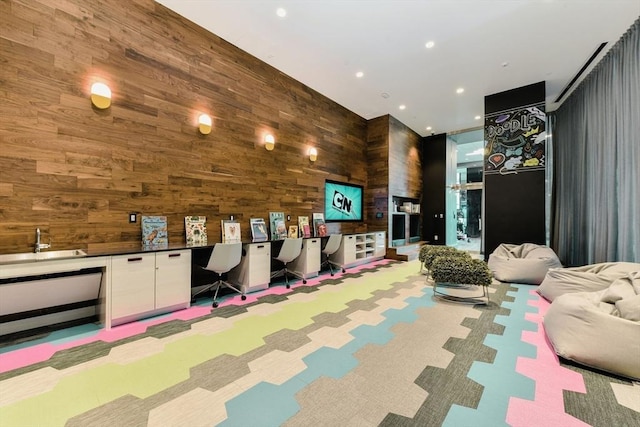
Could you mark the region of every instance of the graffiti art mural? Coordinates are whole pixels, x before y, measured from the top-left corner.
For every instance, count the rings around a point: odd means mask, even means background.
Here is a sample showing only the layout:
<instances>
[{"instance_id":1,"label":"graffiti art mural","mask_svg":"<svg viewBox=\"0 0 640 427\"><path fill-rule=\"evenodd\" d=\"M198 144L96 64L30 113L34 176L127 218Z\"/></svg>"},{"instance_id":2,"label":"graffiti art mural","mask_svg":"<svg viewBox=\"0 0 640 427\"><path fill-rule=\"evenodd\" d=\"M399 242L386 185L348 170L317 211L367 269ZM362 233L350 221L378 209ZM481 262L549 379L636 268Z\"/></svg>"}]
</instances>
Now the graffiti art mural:
<instances>
[{"instance_id":1,"label":"graffiti art mural","mask_svg":"<svg viewBox=\"0 0 640 427\"><path fill-rule=\"evenodd\" d=\"M501 112L485 116L485 156L484 169L485 173L506 173L523 168L530 170L545 169L546 116L544 104L538 104L533 106L523 107L516 110Z\"/></svg>"}]
</instances>

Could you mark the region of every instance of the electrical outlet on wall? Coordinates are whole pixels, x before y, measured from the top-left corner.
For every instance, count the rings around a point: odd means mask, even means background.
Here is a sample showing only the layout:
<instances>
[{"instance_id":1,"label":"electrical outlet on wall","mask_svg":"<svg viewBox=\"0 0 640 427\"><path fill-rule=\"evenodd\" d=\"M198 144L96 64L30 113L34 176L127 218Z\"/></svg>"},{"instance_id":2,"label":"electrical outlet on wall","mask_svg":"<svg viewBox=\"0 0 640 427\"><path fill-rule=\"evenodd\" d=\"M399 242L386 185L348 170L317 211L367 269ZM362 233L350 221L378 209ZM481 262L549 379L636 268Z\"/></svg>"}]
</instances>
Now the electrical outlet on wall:
<instances>
[{"instance_id":1,"label":"electrical outlet on wall","mask_svg":"<svg viewBox=\"0 0 640 427\"><path fill-rule=\"evenodd\" d=\"M434 235L434 240L437 241L438 241L438 237L439 239L438 235Z\"/></svg>"},{"instance_id":2,"label":"electrical outlet on wall","mask_svg":"<svg viewBox=\"0 0 640 427\"><path fill-rule=\"evenodd\" d=\"M129 213L129 223L136 223L137 221L137 213Z\"/></svg>"}]
</instances>

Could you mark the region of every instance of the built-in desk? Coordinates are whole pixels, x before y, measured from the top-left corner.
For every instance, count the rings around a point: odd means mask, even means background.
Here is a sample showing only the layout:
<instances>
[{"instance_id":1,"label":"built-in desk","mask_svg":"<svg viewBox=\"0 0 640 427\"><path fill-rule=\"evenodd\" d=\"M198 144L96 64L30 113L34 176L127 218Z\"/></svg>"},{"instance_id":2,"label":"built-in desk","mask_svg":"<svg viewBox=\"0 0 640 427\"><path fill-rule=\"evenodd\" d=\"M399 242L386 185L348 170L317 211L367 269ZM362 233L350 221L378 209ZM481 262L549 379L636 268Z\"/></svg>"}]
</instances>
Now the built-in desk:
<instances>
[{"instance_id":1,"label":"built-in desk","mask_svg":"<svg viewBox=\"0 0 640 427\"><path fill-rule=\"evenodd\" d=\"M192 277L195 269L192 265L206 266L214 245L190 246L183 244L171 244L157 247L146 246L87 253L87 255L66 259L37 260L0 265L0 336L5 325L5 334L71 320L70 316L98 315L100 321L108 330L113 326L142 318L190 307ZM228 279L242 288L243 292L248 293L268 288L270 282L272 251L278 250L276 242L243 242L243 255L240 264L228 273ZM342 266L347 267L383 258L385 254L385 232L374 232L348 235L344 235L340 248L331 258ZM291 269L305 279L319 275L321 260L322 237L304 238L301 255L290 264ZM41 315L37 322L32 312L53 306L64 308L64 315L58 314L46 318Z\"/></svg>"},{"instance_id":2,"label":"built-in desk","mask_svg":"<svg viewBox=\"0 0 640 427\"><path fill-rule=\"evenodd\" d=\"M266 289L268 288L270 280L271 252L271 241L265 241L263 242L257 242L243 243L243 255L240 264L228 273L228 279L233 283L238 285L244 293L248 293Z\"/></svg>"},{"instance_id":3,"label":"built-in desk","mask_svg":"<svg viewBox=\"0 0 640 427\"><path fill-rule=\"evenodd\" d=\"M294 272L305 280L309 278L318 276L320 270L321 258L321 245L322 237L316 237L314 238L304 238L303 240L301 252L300 256L290 263L290 270Z\"/></svg>"}]
</instances>

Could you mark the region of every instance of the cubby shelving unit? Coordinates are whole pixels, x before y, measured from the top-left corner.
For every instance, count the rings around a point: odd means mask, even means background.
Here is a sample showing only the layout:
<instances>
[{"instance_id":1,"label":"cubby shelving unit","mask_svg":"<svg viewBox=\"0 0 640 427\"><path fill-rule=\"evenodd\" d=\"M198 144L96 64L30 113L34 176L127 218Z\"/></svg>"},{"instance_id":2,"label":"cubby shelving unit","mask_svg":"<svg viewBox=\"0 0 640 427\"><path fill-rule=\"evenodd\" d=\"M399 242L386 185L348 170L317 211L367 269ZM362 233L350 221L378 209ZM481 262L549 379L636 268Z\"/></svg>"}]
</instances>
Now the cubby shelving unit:
<instances>
[{"instance_id":1,"label":"cubby shelving unit","mask_svg":"<svg viewBox=\"0 0 640 427\"><path fill-rule=\"evenodd\" d=\"M331 257L332 261L336 262L344 268L363 264L384 258L386 251L386 233L382 231L366 233L344 235L339 249Z\"/></svg>"}]
</instances>

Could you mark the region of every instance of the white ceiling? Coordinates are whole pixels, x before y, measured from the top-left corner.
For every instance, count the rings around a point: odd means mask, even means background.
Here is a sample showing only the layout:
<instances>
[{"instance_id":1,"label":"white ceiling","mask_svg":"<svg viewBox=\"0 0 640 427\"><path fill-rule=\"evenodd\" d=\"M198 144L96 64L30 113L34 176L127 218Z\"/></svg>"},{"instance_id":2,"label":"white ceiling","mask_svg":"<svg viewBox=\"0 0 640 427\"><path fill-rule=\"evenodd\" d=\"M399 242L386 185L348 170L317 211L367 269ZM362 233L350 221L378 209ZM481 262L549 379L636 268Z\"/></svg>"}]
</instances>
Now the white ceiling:
<instances>
[{"instance_id":1,"label":"white ceiling","mask_svg":"<svg viewBox=\"0 0 640 427\"><path fill-rule=\"evenodd\" d=\"M602 42L610 42L596 59L595 64L640 15L640 0L157 0L162 4L363 117L369 119L389 113L420 134L451 132L482 126L482 121L473 117L483 114L484 96L546 80L547 111L557 109L556 98ZM279 7L287 10L286 18L276 16ZM430 50L425 47L427 40L436 43ZM354 76L359 70L365 74L361 79ZM464 88L463 94L455 94L458 87ZM402 103L407 109L399 110Z\"/></svg>"}]
</instances>

